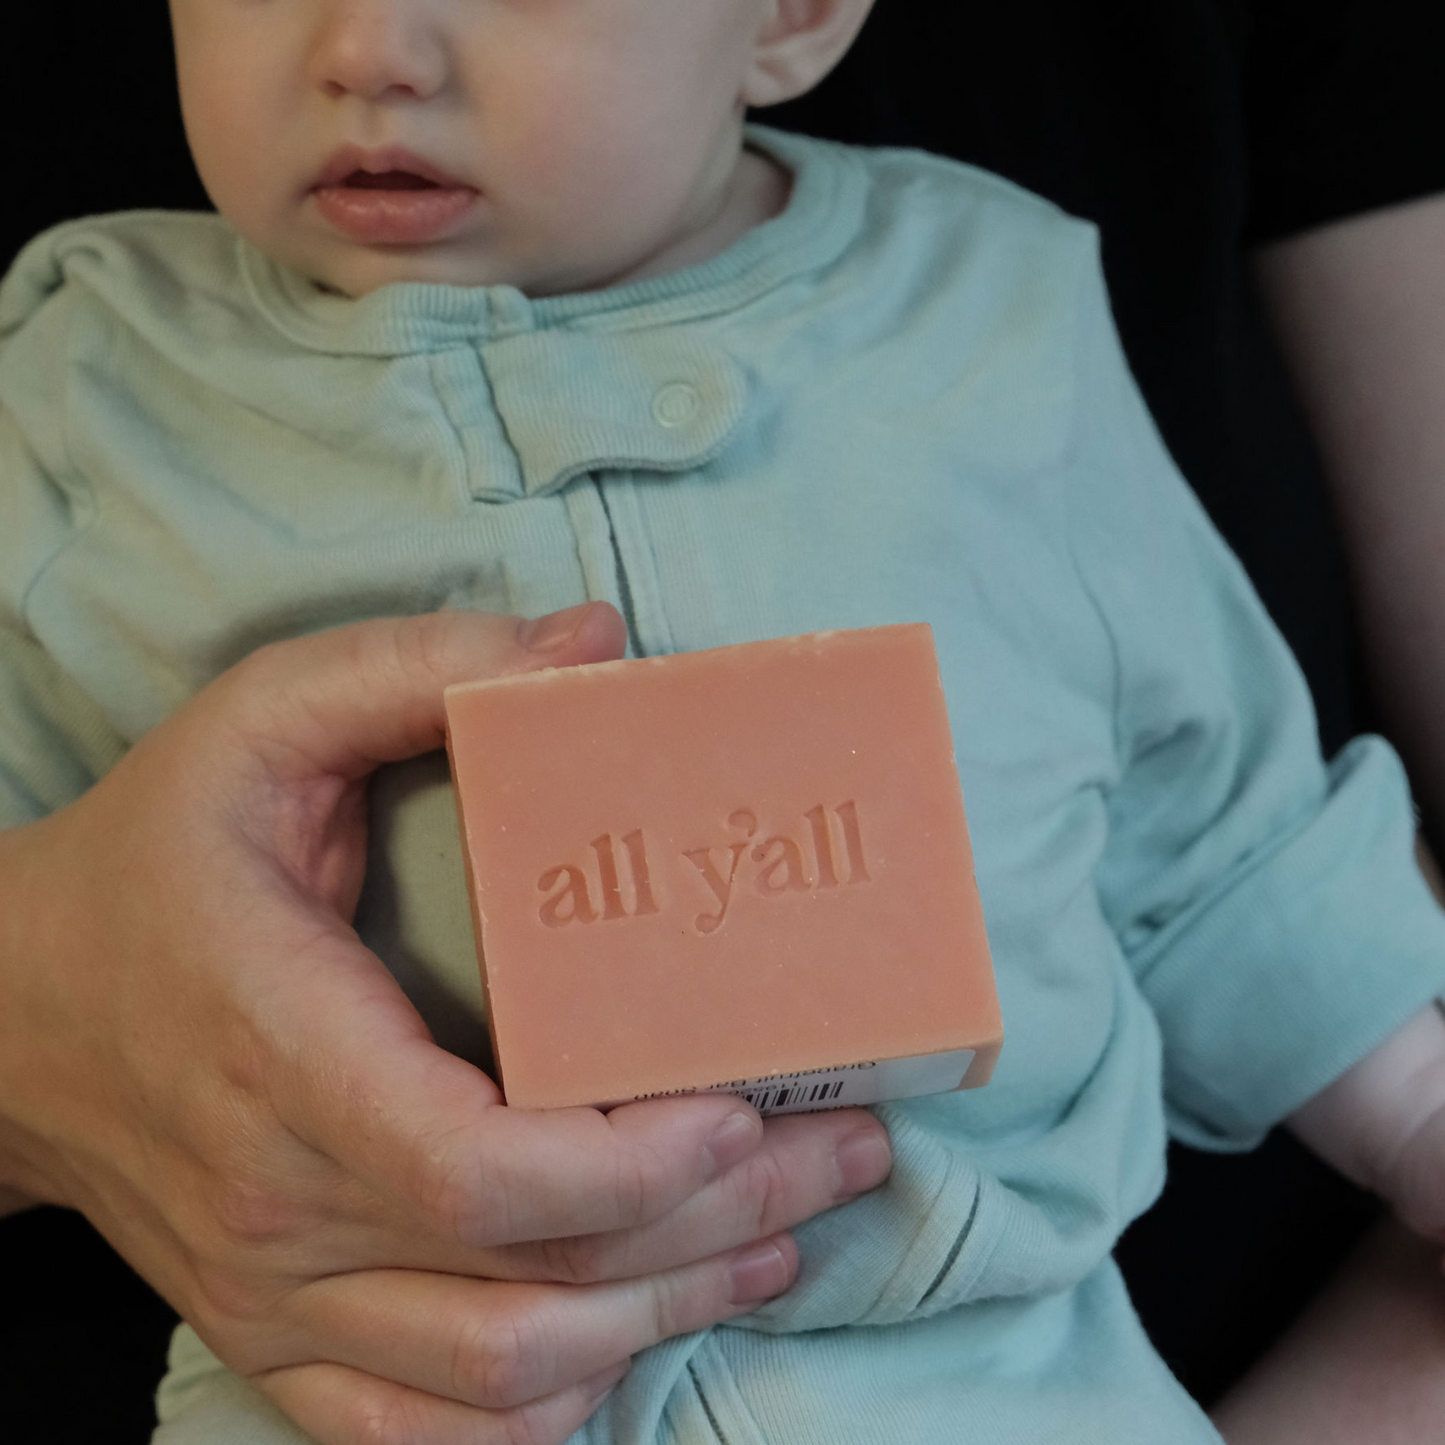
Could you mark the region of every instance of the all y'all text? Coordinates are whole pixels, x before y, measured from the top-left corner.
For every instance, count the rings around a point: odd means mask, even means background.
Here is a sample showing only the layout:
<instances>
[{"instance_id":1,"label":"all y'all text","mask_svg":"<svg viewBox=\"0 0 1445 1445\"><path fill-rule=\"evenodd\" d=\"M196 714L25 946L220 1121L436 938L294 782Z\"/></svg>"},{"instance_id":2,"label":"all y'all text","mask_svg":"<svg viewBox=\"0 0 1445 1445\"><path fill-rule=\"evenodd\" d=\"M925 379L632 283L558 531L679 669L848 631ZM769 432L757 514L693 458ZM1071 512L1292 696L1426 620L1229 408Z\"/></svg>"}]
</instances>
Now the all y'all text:
<instances>
[{"instance_id":1,"label":"all y'all text","mask_svg":"<svg viewBox=\"0 0 1445 1445\"><path fill-rule=\"evenodd\" d=\"M829 810L820 804L804 812L798 833L776 832L760 838L756 811L736 808L726 819L732 837L722 844L687 848L678 852L679 868L699 885L691 891L711 898L691 923L699 934L712 934L723 925L740 885L765 898L871 882L856 802L849 800ZM671 891L655 884L645 831L638 827L616 838L608 831L591 840L589 865L570 862L547 867L538 877L536 887L545 897L538 910L539 922L551 929L660 914L659 890L665 904Z\"/></svg>"}]
</instances>

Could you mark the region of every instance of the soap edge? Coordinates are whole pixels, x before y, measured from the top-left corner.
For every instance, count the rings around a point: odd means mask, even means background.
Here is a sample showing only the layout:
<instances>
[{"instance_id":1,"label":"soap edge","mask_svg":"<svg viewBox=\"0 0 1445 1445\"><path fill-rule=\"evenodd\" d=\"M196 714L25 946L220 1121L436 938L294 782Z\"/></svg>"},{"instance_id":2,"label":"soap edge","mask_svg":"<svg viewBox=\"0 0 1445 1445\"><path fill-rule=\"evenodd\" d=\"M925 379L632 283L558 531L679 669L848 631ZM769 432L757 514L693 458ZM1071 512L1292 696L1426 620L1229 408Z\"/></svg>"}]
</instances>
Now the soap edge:
<instances>
[{"instance_id":1,"label":"soap edge","mask_svg":"<svg viewBox=\"0 0 1445 1445\"><path fill-rule=\"evenodd\" d=\"M499 676L449 684L444 690L444 697L504 687L532 685L561 674L588 676L624 669L636 669L685 658L703 658L712 654L793 643L799 643L853 634L926 630L936 663L936 655L931 624L925 621L903 623L888 623L856 628L836 628L697 649L632 658L623 658L522 671Z\"/></svg>"}]
</instances>

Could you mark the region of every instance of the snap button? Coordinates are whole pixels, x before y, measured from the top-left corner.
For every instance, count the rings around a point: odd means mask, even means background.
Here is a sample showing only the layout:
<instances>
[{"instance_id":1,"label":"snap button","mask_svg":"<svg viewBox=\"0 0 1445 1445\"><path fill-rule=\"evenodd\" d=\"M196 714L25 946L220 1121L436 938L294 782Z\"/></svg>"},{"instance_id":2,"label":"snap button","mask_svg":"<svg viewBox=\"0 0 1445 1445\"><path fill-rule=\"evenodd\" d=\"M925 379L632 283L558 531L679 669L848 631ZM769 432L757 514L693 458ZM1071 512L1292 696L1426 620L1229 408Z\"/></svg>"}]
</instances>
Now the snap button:
<instances>
[{"instance_id":1,"label":"snap button","mask_svg":"<svg viewBox=\"0 0 1445 1445\"><path fill-rule=\"evenodd\" d=\"M701 406L701 398L696 388L688 382L674 382L661 387L654 396L651 409L654 418L659 425L667 429L675 429L685 426L695 419Z\"/></svg>"}]
</instances>

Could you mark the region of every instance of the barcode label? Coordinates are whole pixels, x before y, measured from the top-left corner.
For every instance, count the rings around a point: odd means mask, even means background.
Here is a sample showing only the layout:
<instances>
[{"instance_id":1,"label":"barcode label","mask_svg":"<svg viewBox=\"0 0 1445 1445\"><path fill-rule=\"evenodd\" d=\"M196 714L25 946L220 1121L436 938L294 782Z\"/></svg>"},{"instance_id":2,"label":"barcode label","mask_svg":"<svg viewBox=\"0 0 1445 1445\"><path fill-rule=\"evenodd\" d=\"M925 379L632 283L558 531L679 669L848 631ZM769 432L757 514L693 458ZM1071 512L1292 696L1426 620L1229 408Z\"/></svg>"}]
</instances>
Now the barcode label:
<instances>
[{"instance_id":1,"label":"barcode label","mask_svg":"<svg viewBox=\"0 0 1445 1445\"><path fill-rule=\"evenodd\" d=\"M624 1102L707 1093L731 1093L742 1097L764 1116L867 1105L955 1090L960 1086L976 1051L965 1049L910 1057L872 1061L750 1078L737 1078L708 1085L679 1087L599 1103L593 1107L608 1109Z\"/></svg>"},{"instance_id":2,"label":"barcode label","mask_svg":"<svg viewBox=\"0 0 1445 1445\"><path fill-rule=\"evenodd\" d=\"M801 1107L805 1106L824 1107L830 1102L838 1099L844 1088L844 1080L837 1080L831 1083L802 1086L798 1085L755 1092L743 1092L740 1096L762 1114L778 1111L788 1106Z\"/></svg>"},{"instance_id":3,"label":"barcode label","mask_svg":"<svg viewBox=\"0 0 1445 1445\"><path fill-rule=\"evenodd\" d=\"M700 1089L696 1092L727 1092L739 1095L765 1116L777 1114L870 1105L886 1101L949 1091L958 1088L975 1054L971 1049L895 1059L871 1061L794 1073L727 1081Z\"/></svg>"}]
</instances>

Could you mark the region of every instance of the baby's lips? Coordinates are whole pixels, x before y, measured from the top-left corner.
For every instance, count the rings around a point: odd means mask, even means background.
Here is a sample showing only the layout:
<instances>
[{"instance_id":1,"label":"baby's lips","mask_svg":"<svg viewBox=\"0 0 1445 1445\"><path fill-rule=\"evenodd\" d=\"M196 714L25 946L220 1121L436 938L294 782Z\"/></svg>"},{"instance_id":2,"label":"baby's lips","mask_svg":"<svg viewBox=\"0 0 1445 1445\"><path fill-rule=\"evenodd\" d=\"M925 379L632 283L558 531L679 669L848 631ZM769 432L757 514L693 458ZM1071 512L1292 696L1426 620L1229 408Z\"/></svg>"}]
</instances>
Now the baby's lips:
<instances>
[{"instance_id":1,"label":"baby's lips","mask_svg":"<svg viewBox=\"0 0 1445 1445\"><path fill-rule=\"evenodd\" d=\"M431 185L424 188L365 188L343 184L315 188L311 195L322 219L337 231L362 244L389 245L424 245L445 240L462 226L479 193L468 187Z\"/></svg>"},{"instance_id":2,"label":"baby's lips","mask_svg":"<svg viewBox=\"0 0 1445 1445\"><path fill-rule=\"evenodd\" d=\"M346 143L328 157L313 185L313 190L341 186L358 171L380 176L389 173L405 173L442 188L476 190L469 183L447 172L426 157L400 146L389 146L369 149Z\"/></svg>"}]
</instances>

